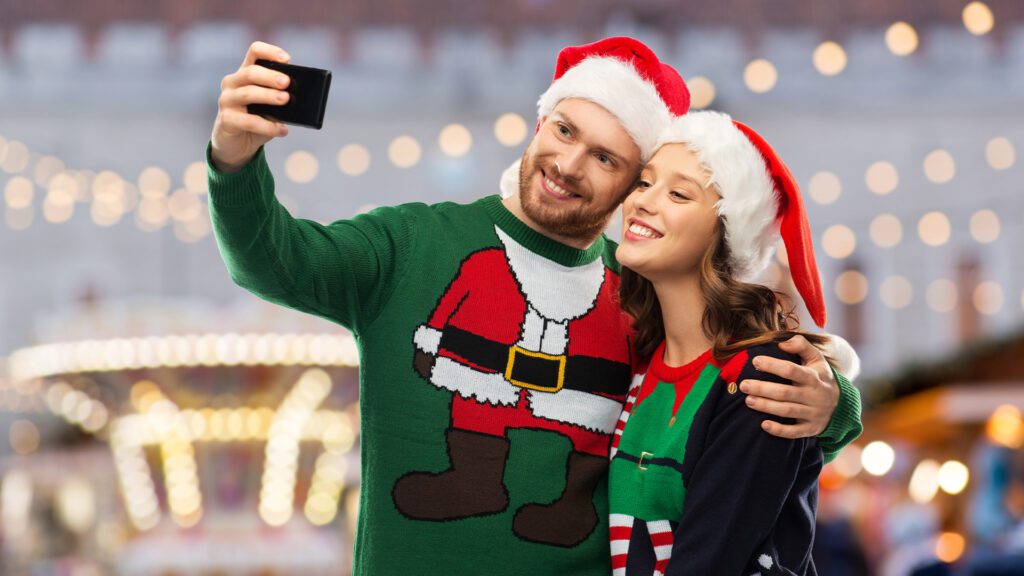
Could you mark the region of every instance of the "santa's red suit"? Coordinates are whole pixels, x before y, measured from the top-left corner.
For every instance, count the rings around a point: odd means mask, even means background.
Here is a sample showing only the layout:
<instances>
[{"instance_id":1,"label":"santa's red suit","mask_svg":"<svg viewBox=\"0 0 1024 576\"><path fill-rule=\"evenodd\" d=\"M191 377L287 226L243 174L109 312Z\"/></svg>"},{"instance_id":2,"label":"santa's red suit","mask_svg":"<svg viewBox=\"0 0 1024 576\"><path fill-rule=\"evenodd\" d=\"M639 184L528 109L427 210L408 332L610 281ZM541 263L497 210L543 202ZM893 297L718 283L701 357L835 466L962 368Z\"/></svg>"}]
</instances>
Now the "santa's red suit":
<instances>
[{"instance_id":1,"label":"santa's red suit","mask_svg":"<svg viewBox=\"0 0 1024 576\"><path fill-rule=\"evenodd\" d=\"M453 392L452 428L504 437L509 428L547 429L570 437L575 451L606 457L630 377L629 323L614 298L620 277L599 259L581 267L567 267L537 256L496 228L504 247L483 250L469 256L427 321L416 330L415 343L419 350L436 358L428 378L433 385Z\"/></svg>"}]
</instances>

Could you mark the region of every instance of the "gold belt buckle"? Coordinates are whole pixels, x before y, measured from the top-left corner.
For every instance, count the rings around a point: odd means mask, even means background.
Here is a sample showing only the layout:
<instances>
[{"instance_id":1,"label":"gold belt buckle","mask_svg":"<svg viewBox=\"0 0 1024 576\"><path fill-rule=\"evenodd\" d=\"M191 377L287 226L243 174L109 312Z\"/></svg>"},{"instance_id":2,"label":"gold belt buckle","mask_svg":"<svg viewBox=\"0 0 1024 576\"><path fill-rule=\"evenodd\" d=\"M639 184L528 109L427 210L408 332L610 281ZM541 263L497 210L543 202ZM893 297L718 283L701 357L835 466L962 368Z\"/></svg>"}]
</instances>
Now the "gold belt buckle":
<instances>
[{"instance_id":1,"label":"gold belt buckle","mask_svg":"<svg viewBox=\"0 0 1024 576\"><path fill-rule=\"evenodd\" d=\"M505 373L506 380L519 387L545 392L553 393L561 390L564 384L564 380L566 361L566 355L551 355L540 352L529 351L518 346L511 346L509 350L508 358ZM556 386L542 386L528 382L513 379L512 376L515 359L517 354L558 362L558 377Z\"/></svg>"},{"instance_id":2,"label":"gold belt buckle","mask_svg":"<svg viewBox=\"0 0 1024 576\"><path fill-rule=\"evenodd\" d=\"M643 471L649 468L643 464L645 459L653 456L653 454L645 451L641 453L639 460L638 458L637 466L639 470Z\"/></svg>"}]
</instances>

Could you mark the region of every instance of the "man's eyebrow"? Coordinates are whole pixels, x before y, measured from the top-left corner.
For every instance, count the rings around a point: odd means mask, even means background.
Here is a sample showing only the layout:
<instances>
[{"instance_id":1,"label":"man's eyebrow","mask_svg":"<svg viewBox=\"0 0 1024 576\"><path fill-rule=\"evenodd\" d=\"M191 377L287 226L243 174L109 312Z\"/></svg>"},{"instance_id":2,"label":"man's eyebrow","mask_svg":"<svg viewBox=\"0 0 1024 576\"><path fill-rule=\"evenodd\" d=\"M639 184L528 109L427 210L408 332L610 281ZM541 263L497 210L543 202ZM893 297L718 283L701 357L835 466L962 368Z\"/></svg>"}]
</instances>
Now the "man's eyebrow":
<instances>
[{"instance_id":1,"label":"man's eyebrow","mask_svg":"<svg viewBox=\"0 0 1024 576\"><path fill-rule=\"evenodd\" d=\"M552 115L556 119L562 121L571 129L578 134L581 134L581 132L574 122L563 112L553 112ZM613 158L615 161L625 163L624 155L612 151L604 147L599 146L595 146L591 148L596 152L607 155Z\"/></svg>"},{"instance_id":2,"label":"man's eyebrow","mask_svg":"<svg viewBox=\"0 0 1024 576\"><path fill-rule=\"evenodd\" d=\"M560 120L566 124L572 129L577 132L579 131L575 123L567 116L562 112L553 112L552 114L556 119Z\"/></svg>"}]
</instances>

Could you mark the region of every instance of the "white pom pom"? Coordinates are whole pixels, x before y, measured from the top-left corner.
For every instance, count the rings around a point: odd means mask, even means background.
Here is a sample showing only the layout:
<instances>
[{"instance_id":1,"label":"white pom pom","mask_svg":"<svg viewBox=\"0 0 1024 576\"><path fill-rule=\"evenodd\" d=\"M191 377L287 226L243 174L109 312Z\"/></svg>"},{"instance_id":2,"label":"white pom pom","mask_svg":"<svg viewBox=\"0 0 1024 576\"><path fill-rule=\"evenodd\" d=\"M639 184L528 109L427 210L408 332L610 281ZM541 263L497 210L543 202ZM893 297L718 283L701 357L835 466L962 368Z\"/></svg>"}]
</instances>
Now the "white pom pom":
<instances>
[{"instance_id":1,"label":"white pom pom","mask_svg":"<svg viewBox=\"0 0 1024 576\"><path fill-rule=\"evenodd\" d=\"M850 344L843 338L835 335L827 334L829 340L824 349L824 353L834 360L836 370L852 382L860 373L860 360L857 354Z\"/></svg>"},{"instance_id":2,"label":"white pom pom","mask_svg":"<svg viewBox=\"0 0 1024 576\"><path fill-rule=\"evenodd\" d=\"M502 173L500 183L500 189L502 198L507 198L519 192L519 176L521 160L517 160Z\"/></svg>"}]
</instances>

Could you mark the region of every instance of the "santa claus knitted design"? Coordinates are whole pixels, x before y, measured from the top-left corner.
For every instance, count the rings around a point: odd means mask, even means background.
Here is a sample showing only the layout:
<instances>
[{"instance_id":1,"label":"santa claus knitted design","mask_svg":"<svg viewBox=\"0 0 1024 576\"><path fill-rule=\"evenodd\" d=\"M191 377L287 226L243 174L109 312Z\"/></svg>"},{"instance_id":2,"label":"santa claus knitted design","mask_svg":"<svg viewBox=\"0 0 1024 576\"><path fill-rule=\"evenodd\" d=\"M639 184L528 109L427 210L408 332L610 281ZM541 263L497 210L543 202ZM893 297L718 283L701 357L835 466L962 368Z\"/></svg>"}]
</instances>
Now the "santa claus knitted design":
<instances>
[{"instance_id":1,"label":"santa claus knitted design","mask_svg":"<svg viewBox=\"0 0 1024 576\"><path fill-rule=\"evenodd\" d=\"M530 503L517 510L512 524L516 534L527 541L573 547L591 534L598 523L591 495L601 474L630 373L627 333L597 338L600 324L622 325L624 319L614 300L619 277L599 259L572 268L538 256L497 226L494 231L502 245L469 254L425 323L414 333L416 371L436 387L453 392L450 429L447 433L451 467L442 473L415 472L400 478L393 491L397 509L410 518L443 521L504 512L510 501L502 481L510 429L546 430L565 436L572 444L565 491L555 503ZM494 473L482 475L478 464L471 468L461 464L467 461L488 462ZM451 498L455 494L473 493L474 498Z\"/></svg>"}]
</instances>

